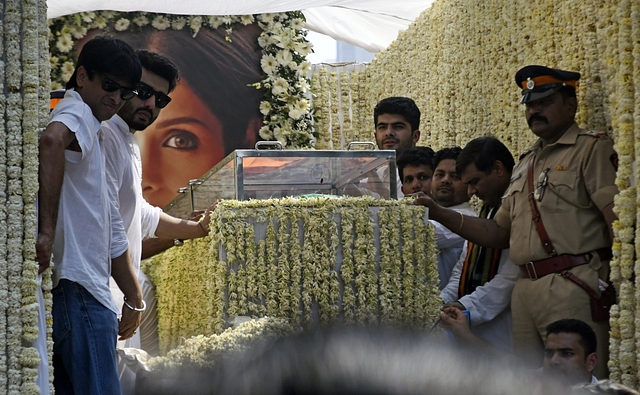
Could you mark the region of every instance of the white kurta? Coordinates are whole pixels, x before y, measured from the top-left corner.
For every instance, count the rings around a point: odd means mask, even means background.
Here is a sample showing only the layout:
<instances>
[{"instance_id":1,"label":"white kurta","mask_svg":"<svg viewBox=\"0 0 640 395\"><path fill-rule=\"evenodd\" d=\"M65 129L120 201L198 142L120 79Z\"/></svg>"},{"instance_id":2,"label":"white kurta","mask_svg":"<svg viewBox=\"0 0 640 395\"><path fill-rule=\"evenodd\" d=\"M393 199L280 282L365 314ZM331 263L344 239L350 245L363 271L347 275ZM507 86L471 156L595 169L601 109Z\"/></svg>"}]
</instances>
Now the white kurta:
<instances>
[{"instance_id":1,"label":"white kurta","mask_svg":"<svg viewBox=\"0 0 640 395\"><path fill-rule=\"evenodd\" d=\"M471 294L463 296L459 301L469 311L471 328L472 333L497 347L507 351L512 351L512 331L510 303L512 290L519 276L520 270L510 259L509 248L502 251L497 273L493 278L482 286L475 289ZM458 301L458 292L460 278L467 252L469 242L465 242L464 247L448 283L440 295L445 303L450 303Z\"/></svg>"},{"instance_id":2,"label":"white kurta","mask_svg":"<svg viewBox=\"0 0 640 395\"><path fill-rule=\"evenodd\" d=\"M439 252L438 259L439 282L441 291L447 285L452 272L459 258L466 240L453 232L438 222L430 220L430 223L435 226L436 234L436 242ZM477 217L477 215L470 206L467 201L461 204L449 207L447 207L464 215Z\"/></svg>"}]
</instances>

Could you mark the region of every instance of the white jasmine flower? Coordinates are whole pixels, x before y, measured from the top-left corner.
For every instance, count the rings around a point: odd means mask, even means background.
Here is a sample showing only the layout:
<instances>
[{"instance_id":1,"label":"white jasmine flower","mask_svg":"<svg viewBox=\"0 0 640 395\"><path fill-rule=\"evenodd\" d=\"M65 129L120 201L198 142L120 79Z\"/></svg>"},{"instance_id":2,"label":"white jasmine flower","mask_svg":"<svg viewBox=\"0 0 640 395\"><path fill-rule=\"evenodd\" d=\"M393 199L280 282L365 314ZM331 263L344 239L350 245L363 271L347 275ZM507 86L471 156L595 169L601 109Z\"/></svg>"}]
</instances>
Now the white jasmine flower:
<instances>
[{"instance_id":1,"label":"white jasmine flower","mask_svg":"<svg viewBox=\"0 0 640 395\"><path fill-rule=\"evenodd\" d=\"M261 62L261 66L263 71L268 75L274 74L277 70L278 64L277 58L271 55L267 55L262 57Z\"/></svg>"},{"instance_id":2,"label":"white jasmine flower","mask_svg":"<svg viewBox=\"0 0 640 395\"><path fill-rule=\"evenodd\" d=\"M283 65L284 66L288 65L293 59L292 55L290 51L285 49L285 50L280 51L276 54L276 58L279 64Z\"/></svg>"},{"instance_id":3,"label":"white jasmine flower","mask_svg":"<svg viewBox=\"0 0 640 395\"><path fill-rule=\"evenodd\" d=\"M190 27L193 32L193 37L197 37L196 36L201 28L203 20L201 16L198 16L191 18L190 23L189 22Z\"/></svg>"},{"instance_id":4,"label":"white jasmine flower","mask_svg":"<svg viewBox=\"0 0 640 395\"><path fill-rule=\"evenodd\" d=\"M300 30L304 28L304 22L302 19L298 18L294 18L291 22L291 26L293 29Z\"/></svg>"},{"instance_id":5,"label":"white jasmine flower","mask_svg":"<svg viewBox=\"0 0 640 395\"><path fill-rule=\"evenodd\" d=\"M57 56L50 56L50 65L51 69L56 69L58 65L59 59Z\"/></svg>"},{"instance_id":6,"label":"white jasmine flower","mask_svg":"<svg viewBox=\"0 0 640 395\"><path fill-rule=\"evenodd\" d=\"M89 23L95 18L95 12L81 12L80 14L83 21Z\"/></svg>"},{"instance_id":7,"label":"white jasmine flower","mask_svg":"<svg viewBox=\"0 0 640 395\"><path fill-rule=\"evenodd\" d=\"M154 28L158 30L165 30L171 26L171 24L170 20L160 14L153 19L152 23L151 23Z\"/></svg>"},{"instance_id":8,"label":"white jasmine flower","mask_svg":"<svg viewBox=\"0 0 640 395\"><path fill-rule=\"evenodd\" d=\"M123 31L127 30L130 24L130 22L128 19L122 18L118 20L114 26L115 30L118 31Z\"/></svg>"},{"instance_id":9,"label":"white jasmine flower","mask_svg":"<svg viewBox=\"0 0 640 395\"><path fill-rule=\"evenodd\" d=\"M81 25L76 25L71 29L71 33L74 38L79 39L83 38L86 34L87 32L87 28Z\"/></svg>"},{"instance_id":10,"label":"white jasmine flower","mask_svg":"<svg viewBox=\"0 0 640 395\"><path fill-rule=\"evenodd\" d=\"M272 108L271 103L267 101L261 101L260 106L260 112L264 115L268 115Z\"/></svg>"},{"instance_id":11,"label":"white jasmine flower","mask_svg":"<svg viewBox=\"0 0 640 395\"><path fill-rule=\"evenodd\" d=\"M65 53L69 52L73 47L73 41L70 34L61 34L56 43L56 47L60 52Z\"/></svg>"},{"instance_id":12,"label":"white jasmine flower","mask_svg":"<svg viewBox=\"0 0 640 395\"><path fill-rule=\"evenodd\" d=\"M95 28L102 29L106 28L107 22L106 18L101 15L97 17L96 18L91 26L91 28Z\"/></svg>"},{"instance_id":13,"label":"white jasmine flower","mask_svg":"<svg viewBox=\"0 0 640 395\"><path fill-rule=\"evenodd\" d=\"M218 16L211 16L208 18L208 22L209 26L213 29L216 29L223 23L221 18Z\"/></svg>"},{"instance_id":14,"label":"white jasmine flower","mask_svg":"<svg viewBox=\"0 0 640 395\"><path fill-rule=\"evenodd\" d=\"M241 23L244 25L248 25L254 22L254 18L253 15L243 15L239 18L241 18Z\"/></svg>"},{"instance_id":15,"label":"white jasmine flower","mask_svg":"<svg viewBox=\"0 0 640 395\"><path fill-rule=\"evenodd\" d=\"M273 85L272 89L272 93L277 96L280 96L287 92L288 88L289 90L289 85L287 81L283 78L278 78Z\"/></svg>"},{"instance_id":16,"label":"white jasmine flower","mask_svg":"<svg viewBox=\"0 0 640 395\"><path fill-rule=\"evenodd\" d=\"M146 25L149 24L149 21L147 17L143 15L141 15L133 19L133 23L141 27Z\"/></svg>"},{"instance_id":17,"label":"white jasmine flower","mask_svg":"<svg viewBox=\"0 0 640 395\"><path fill-rule=\"evenodd\" d=\"M274 14L270 13L260 14L260 18L262 22L269 24L273 23L273 20Z\"/></svg>"},{"instance_id":18,"label":"white jasmine flower","mask_svg":"<svg viewBox=\"0 0 640 395\"><path fill-rule=\"evenodd\" d=\"M172 29L176 30L180 30L184 28L186 24L187 21L186 18L182 17L177 17L179 18L174 19L172 23Z\"/></svg>"}]
</instances>

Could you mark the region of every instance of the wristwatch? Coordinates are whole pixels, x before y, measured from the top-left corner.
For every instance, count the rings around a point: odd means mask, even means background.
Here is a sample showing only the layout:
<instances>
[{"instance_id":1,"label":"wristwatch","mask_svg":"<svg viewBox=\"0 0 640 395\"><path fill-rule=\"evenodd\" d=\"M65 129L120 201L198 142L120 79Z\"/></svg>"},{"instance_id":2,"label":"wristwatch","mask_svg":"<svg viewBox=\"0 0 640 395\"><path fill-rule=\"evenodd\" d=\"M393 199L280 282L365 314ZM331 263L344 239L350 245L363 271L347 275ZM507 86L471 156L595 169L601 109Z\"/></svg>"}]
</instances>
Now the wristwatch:
<instances>
[{"instance_id":1,"label":"wristwatch","mask_svg":"<svg viewBox=\"0 0 640 395\"><path fill-rule=\"evenodd\" d=\"M180 239L174 239L174 246L182 246L184 243L184 241Z\"/></svg>"}]
</instances>

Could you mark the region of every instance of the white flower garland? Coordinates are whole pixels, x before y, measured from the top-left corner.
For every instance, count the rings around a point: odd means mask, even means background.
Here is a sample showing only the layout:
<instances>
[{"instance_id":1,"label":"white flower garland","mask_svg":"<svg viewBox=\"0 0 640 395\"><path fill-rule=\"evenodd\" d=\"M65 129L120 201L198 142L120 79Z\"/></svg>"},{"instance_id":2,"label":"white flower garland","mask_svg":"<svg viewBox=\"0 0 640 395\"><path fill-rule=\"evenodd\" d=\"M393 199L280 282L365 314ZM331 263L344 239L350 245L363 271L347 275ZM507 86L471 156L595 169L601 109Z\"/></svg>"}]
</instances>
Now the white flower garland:
<instances>
[{"instance_id":1,"label":"white flower garland","mask_svg":"<svg viewBox=\"0 0 640 395\"><path fill-rule=\"evenodd\" d=\"M296 333L300 330L284 319L266 317L259 319L244 322L235 327L229 328L221 333L208 336L198 335L185 340L179 347L171 351L167 355L153 358L148 361L148 367L154 372L161 372L179 366L185 368L192 368L213 367L225 356L244 350L261 341L271 338L279 338Z\"/></svg>"},{"instance_id":2,"label":"white flower garland","mask_svg":"<svg viewBox=\"0 0 640 395\"><path fill-rule=\"evenodd\" d=\"M424 224L424 208L405 202L343 197L335 199L322 198L243 201L222 201L213 213L210 241L187 241L182 247L172 249L146 263L143 269L152 268L148 274L157 288L161 350L165 352L177 346L181 338L202 334L220 333L232 317L240 315L258 317L264 315L285 318L296 324L306 326L315 322L335 322L343 317L346 323L399 324L422 328L429 327L435 320L442 305L437 285L437 269L433 229ZM185 303L200 306L200 312L177 308ZM254 227L263 229L265 238L257 241ZM376 224L381 233L378 243L375 232ZM343 258L340 264L337 259L340 250ZM376 262L382 262L379 276Z\"/></svg>"},{"instance_id":3,"label":"white flower garland","mask_svg":"<svg viewBox=\"0 0 640 395\"><path fill-rule=\"evenodd\" d=\"M88 31L95 28L119 31L138 31L149 25L158 30L174 29L172 30L190 29L195 37L202 28L225 28L227 41L233 41L233 27L237 24L246 25L257 22L263 31L257 40L263 52L261 64L264 75L263 80L254 82L253 86L264 91L264 99L260 105L264 125L259 132L261 137L266 140L277 140L290 149L303 149L314 148L316 139L313 130L313 111L307 98L310 84L307 74L312 68L305 58L312 50L312 45L306 38L307 32L304 28L304 15L298 11L282 13L234 16L189 16L135 12L129 13L110 11L94 11L60 17L51 21L50 48L51 52L50 59L52 79L52 89L61 89L74 71L75 61L72 55L76 41L85 37Z\"/></svg>"}]
</instances>

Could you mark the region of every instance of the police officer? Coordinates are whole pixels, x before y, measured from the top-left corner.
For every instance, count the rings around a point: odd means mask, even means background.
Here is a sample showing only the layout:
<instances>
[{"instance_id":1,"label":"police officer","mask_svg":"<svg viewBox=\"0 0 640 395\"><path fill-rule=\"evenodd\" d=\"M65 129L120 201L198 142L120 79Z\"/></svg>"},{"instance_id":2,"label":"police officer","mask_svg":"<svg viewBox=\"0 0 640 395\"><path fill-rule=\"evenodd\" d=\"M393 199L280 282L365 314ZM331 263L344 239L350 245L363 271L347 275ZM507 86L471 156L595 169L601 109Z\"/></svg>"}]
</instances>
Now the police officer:
<instances>
[{"instance_id":1,"label":"police officer","mask_svg":"<svg viewBox=\"0 0 640 395\"><path fill-rule=\"evenodd\" d=\"M494 219L483 219L464 216L441 207L427 197L416 198L416 204L428 205L430 217L448 227L470 241L486 247L505 249L511 247L511 260L520 267L521 275L514 288L512 298L514 349L519 356L533 365L542 360L546 325L563 318L581 319L592 327L598 338L598 353L604 362L608 360L608 320L602 309L592 309L591 303L603 293L608 276L612 242L613 200L618 191L614 182L617 159L611 139L604 134L579 128L575 121L577 107L576 88L580 73L532 65L520 69L515 76L516 82L521 89L526 119L530 129L539 139L521 157L515 168L501 206ZM596 369L597 377L606 377L606 363L602 362Z\"/></svg>"}]
</instances>

